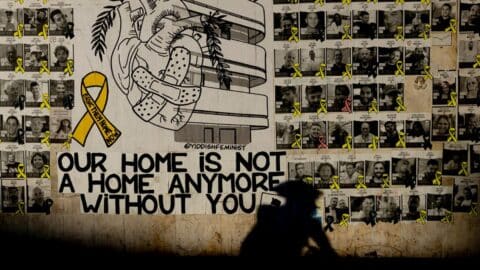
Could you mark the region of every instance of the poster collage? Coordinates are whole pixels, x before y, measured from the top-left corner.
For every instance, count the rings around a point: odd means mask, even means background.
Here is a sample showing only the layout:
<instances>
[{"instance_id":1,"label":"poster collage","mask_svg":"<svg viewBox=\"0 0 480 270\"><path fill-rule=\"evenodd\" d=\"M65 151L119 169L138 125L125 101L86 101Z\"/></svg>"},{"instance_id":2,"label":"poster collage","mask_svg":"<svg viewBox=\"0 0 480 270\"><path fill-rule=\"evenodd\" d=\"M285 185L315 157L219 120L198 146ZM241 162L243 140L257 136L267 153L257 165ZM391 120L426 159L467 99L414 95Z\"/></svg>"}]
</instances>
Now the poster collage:
<instances>
[{"instance_id":1,"label":"poster collage","mask_svg":"<svg viewBox=\"0 0 480 270\"><path fill-rule=\"evenodd\" d=\"M52 144L63 144L68 141L72 131L71 114L74 104L74 81L72 76L74 69L74 46L73 8L66 4L52 3L37 1L2 1L0 8L0 140L1 212L18 214L48 212L53 203L51 199L50 164L51 159L50 148Z\"/></svg>"},{"instance_id":2,"label":"poster collage","mask_svg":"<svg viewBox=\"0 0 480 270\"><path fill-rule=\"evenodd\" d=\"M273 0L274 12L274 43L276 144L278 149L289 150L288 179L292 181L304 181L321 190L324 195L317 216L330 224L366 223L411 221L423 223L427 221L453 222L453 212L463 212L477 215L478 189L480 176L480 4L470 0L358 1ZM457 51L456 68L442 69L442 55L431 55L438 47L451 47L456 42ZM405 101L415 99L415 91L428 91L431 100L423 103L433 105L410 111ZM452 185L442 182L446 179L453 180Z\"/></svg>"}]
</instances>

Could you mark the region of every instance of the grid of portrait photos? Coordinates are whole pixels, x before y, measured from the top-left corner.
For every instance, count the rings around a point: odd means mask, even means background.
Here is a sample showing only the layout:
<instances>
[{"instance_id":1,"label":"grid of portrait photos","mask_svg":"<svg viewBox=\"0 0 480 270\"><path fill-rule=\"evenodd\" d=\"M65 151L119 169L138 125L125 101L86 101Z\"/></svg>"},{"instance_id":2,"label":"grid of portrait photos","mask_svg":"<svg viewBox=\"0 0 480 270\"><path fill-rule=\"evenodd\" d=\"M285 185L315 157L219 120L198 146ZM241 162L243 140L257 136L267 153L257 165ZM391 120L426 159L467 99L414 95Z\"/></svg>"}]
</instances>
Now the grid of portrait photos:
<instances>
[{"instance_id":1,"label":"grid of portrait photos","mask_svg":"<svg viewBox=\"0 0 480 270\"><path fill-rule=\"evenodd\" d=\"M72 131L71 112L74 106L74 94L75 84L73 79L74 65L74 33L73 8L68 4L61 5L30 3L26 2L22 5L16 3L0 9L0 163L1 190L0 195L0 212L17 214L34 213L49 213L52 204L51 195L50 168L51 161L50 148L52 144L64 144L68 139Z\"/></svg>"}]
</instances>

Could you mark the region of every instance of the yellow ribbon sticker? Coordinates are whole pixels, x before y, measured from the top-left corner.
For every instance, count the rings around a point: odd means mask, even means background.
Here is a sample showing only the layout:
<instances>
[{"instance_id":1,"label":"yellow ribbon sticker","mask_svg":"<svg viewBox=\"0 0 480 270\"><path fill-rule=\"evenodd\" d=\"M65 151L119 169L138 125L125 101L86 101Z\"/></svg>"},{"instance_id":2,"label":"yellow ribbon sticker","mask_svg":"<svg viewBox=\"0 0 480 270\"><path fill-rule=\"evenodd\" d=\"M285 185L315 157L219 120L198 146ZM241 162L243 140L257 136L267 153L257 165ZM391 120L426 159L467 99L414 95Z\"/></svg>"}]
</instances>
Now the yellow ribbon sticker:
<instances>
[{"instance_id":1,"label":"yellow ribbon sticker","mask_svg":"<svg viewBox=\"0 0 480 270\"><path fill-rule=\"evenodd\" d=\"M46 147L50 147L50 131L46 131L44 134L44 136L41 141L41 143L46 145Z\"/></svg>"},{"instance_id":2,"label":"yellow ribbon sticker","mask_svg":"<svg viewBox=\"0 0 480 270\"><path fill-rule=\"evenodd\" d=\"M443 223L448 223L446 224L453 223L453 214L452 212L447 210L445 216L441 221Z\"/></svg>"},{"instance_id":3,"label":"yellow ribbon sticker","mask_svg":"<svg viewBox=\"0 0 480 270\"><path fill-rule=\"evenodd\" d=\"M15 215L25 215L24 208L25 204L24 201L19 201L17 204L17 212L16 210Z\"/></svg>"},{"instance_id":4,"label":"yellow ribbon sticker","mask_svg":"<svg viewBox=\"0 0 480 270\"><path fill-rule=\"evenodd\" d=\"M43 168L43 172L41 176L41 178L44 178L51 179L50 174L50 166L48 165L44 165Z\"/></svg>"},{"instance_id":5,"label":"yellow ribbon sticker","mask_svg":"<svg viewBox=\"0 0 480 270\"><path fill-rule=\"evenodd\" d=\"M352 64L346 64L345 66L345 70L342 74L342 78L348 77L346 78L350 79L352 78L351 67L352 69Z\"/></svg>"},{"instance_id":6,"label":"yellow ribbon sticker","mask_svg":"<svg viewBox=\"0 0 480 270\"><path fill-rule=\"evenodd\" d=\"M457 105L457 93L455 92L451 92L450 95L450 99L448 103L448 106L456 107Z\"/></svg>"},{"instance_id":7,"label":"yellow ribbon sticker","mask_svg":"<svg viewBox=\"0 0 480 270\"><path fill-rule=\"evenodd\" d=\"M432 183L433 185L440 186L441 184L441 182L442 172L438 170L435 173L435 178L434 178Z\"/></svg>"},{"instance_id":8,"label":"yellow ribbon sticker","mask_svg":"<svg viewBox=\"0 0 480 270\"><path fill-rule=\"evenodd\" d=\"M424 78L426 80L431 79L429 80L433 80L433 77L431 73L430 72L430 66L426 65L424 65L424 69L423 72L425 73Z\"/></svg>"},{"instance_id":9,"label":"yellow ribbon sticker","mask_svg":"<svg viewBox=\"0 0 480 270\"><path fill-rule=\"evenodd\" d=\"M348 39L352 40L352 37L349 32L350 32L350 25L348 24L344 24L346 25L343 25L344 34L343 34L341 39L343 40Z\"/></svg>"},{"instance_id":10,"label":"yellow ribbon sticker","mask_svg":"<svg viewBox=\"0 0 480 270\"><path fill-rule=\"evenodd\" d=\"M421 3L425 5L429 5L430 4L430 0L421 0Z\"/></svg>"},{"instance_id":11,"label":"yellow ribbon sticker","mask_svg":"<svg viewBox=\"0 0 480 270\"><path fill-rule=\"evenodd\" d=\"M301 147L301 140L302 136L300 134L296 134L295 136L295 140L293 144L292 142L291 148L293 149L297 148L300 149Z\"/></svg>"},{"instance_id":12,"label":"yellow ribbon sticker","mask_svg":"<svg viewBox=\"0 0 480 270\"><path fill-rule=\"evenodd\" d=\"M478 216L478 208L477 210L478 203L472 203L471 210L469 213L469 215L474 216Z\"/></svg>"},{"instance_id":13,"label":"yellow ribbon sticker","mask_svg":"<svg viewBox=\"0 0 480 270\"><path fill-rule=\"evenodd\" d=\"M420 212L420 216L416 221L417 223L426 224L427 212L426 210L421 210Z\"/></svg>"},{"instance_id":14,"label":"yellow ribbon sticker","mask_svg":"<svg viewBox=\"0 0 480 270\"><path fill-rule=\"evenodd\" d=\"M26 179L25 169L25 165L23 163L19 163L21 164L18 164L17 169L17 178L20 179Z\"/></svg>"},{"instance_id":15,"label":"yellow ribbon sticker","mask_svg":"<svg viewBox=\"0 0 480 270\"><path fill-rule=\"evenodd\" d=\"M359 175L357 178L357 184L355 185L356 189L364 188L366 191L367 187L365 184L365 177L363 175Z\"/></svg>"},{"instance_id":16,"label":"yellow ribbon sticker","mask_svg":"<svg viewBox=\"0 0 480 270\"><path fill-rule=\"evenodd\" d=\"M403 70L403 61L399 60L396 63L396 68L397 70L395 72L395 76L405 76L405 74Z\"/></svg>"},{"instance_id":17,"label":"yellow ribbon sticker","mask_svg":"<svg viewBox=\"0 0 480 270\"><path fill-rule=\"evenodd\" d=\"M451 31L452 33L456 33L456 26L457 20L455 19L450 19L450 23L449 28L448 26L445 30L445 32L447 32Z\"/></svg>"},{"instance_id":18,"label":"yellow ribbon sticker","mask_svg":"<svg viewBox=\"0 0 480 270\"><path fill-rule=\"evenodd\" d=\"M336 176L336 175L332 177L332 185L331 183L330 188L331 190L335 189L338 190L340 189L339 180L339 176Z\"/></svg>"},{"instance_id":19,"label":"yellow ribbon sticker","mask_svg":"<svg viewBox=\"0 0 480 270\"><path fill-rule=\"evenodd\" d=\"M374 150L372 151L376 151L378 146L379 140L378 136L373 136L372 141L372 143L368 145L368 148Z\"/></svg>"},{"instance_id":20,"label":"yellow ribbon sticker","mask_svg":"<svg viewBox=\"0 0 480 270\"><path fill-rule=\"evenodd\" d=\"M351 0L342 0L342 4L345 6L350 5L351 4Z\"/></svg>"},{"instance_id":21,"label":"yellow ribbon sticker","mask_svg":"<svg viewBox=\"0 0 480 270\"><path fill-rule=\"evenodd\" d=\"M45 39L43 40L47 40L48 36L48 29L49 25L47 24L43 24L42 29L42 30L39 34L38 32L38 36L41 36Z\"/></svg>"},{"instance_id":22,"label":"yellow ribbon sticker","mask_svg":"<svg viewBox=\"0 0 480 270\"><path fill-rule=\"evenodd\" d=\"M70 133L69 132L67 140L63 143L62 148L67 149L65 150L70 150L71 146L71 142L73 137L74 136Z\"/></svg>"},{"instance_id":23,"label":"yellow ribbon sticker","mask_svg":"<svg viewBox=\"0 0 480 270\"><path fill-rule=\"evenodd\" d=\"M324 4L324 0L315 0L314 4L317 5L317 4L321 6L325 5Z\"/></svg>"},{"instance_id":24,"label":"yellow ribbon sticker","mask_svg":"<svg viewBox=\"0 0 480 270\"><path fill-rule=\"evenodd\" d=\"M371 100L371 105L368 111L368 113L374 112L377 113L379 112L377 99L375 98L373 98L372 102Z\"/></svg>"},{"instance_id":25,"label":"yellow ribbon sticker","mask_svg":"<svg viewBox=\"0 0 480 270\"><path fill-rule=\"evenodd\" d=\"M388 174L387 175L386 173L382 175L382 182L383 180L382 188L389 188L390 186L390 180Z\"/></svg>"},{"instance_id":26,"label":"yellow ribbon sticker","mask_svg":"<svg viewBox=\"0 0 480 270\"><path fill-rule=\"evenodd\" d=\"M118 139L121 135L121 133L109 120L103 113L107 105L109 90L108 81L104 74L97 72L91 72L82 79L81 92L82 100L87 110L77 125L73 133L73 138L79 143L84 146L90 132L94 125L95 124L99 130L107 146L108 147L112 146ZM88 89L92 87L100 87L101 89L96 100L95 101L88 91Z\"/></svg>"},{"instance_id":27,"label":"yellow ribbon sticker","mask_svg":"<svg viewBox=\"0 0 480 270\"><path fill-rule=\"evenodd\" d=\"M327 103L326 99L321 99L320 102L320 107L317 111L317 115L319 115L321 113L327 114L328 112L327 107Z\"/></svg>"},{"instance_id":28,"label":"yellow ribbon sticker","mask_svg":"<svg viewBox=\"0 0 480 270\"><path fill-rule=\"evenodd\" d=\"M352 136L350 135L346 137L346 143L342 145L342 149L348 149L348 151L351 151L352 149L351 142L352 144Z\"/></svg>"},{"instance_id":29,"label":"yellow ribbon sticker","mask_svg":"<svg viewBox=\"0 0 480 270\"><path fill-rule=\"evenodd\" d=\"M350 215L345 213L346 214L342 214L342 219L340 223L338 224L342 227L346 227L344 226L348 227L349 223L349 221Z\"/></svg>"},{"instance_id":30,"label":"yellow ribbon sticker","mask_svg":"<svg viewBox=\"0 0 480 270\"><path fill-rule=\"evenodd\" d=\"M467 176L469 175L468 170L468 163L464 161L465 162L461 162L461 169L458 174L459 175L463 175Z\"/></svg>"},{"instance_id":31,"label":"yellow ribbon sticker","mask_svg":"<svg viewBox=\"0 0 480 270\"><path fill-rule=\"evenodd\" d=\"M309 184L313 184L313 177L306 177L305 176L304 181Z\"/></svg>"},{"instance_id":32,"label":"yellow ribbon sticker","mask_svg":"<svg viewBox=\"0 0 480 270\"><path fill-rule=\"evenodd\" d=\"M301 110L301 106L300 102L294 102L293 107L294 112L293 112L292 116L295 117L301 117L302 113Z\"/></svg>"},{"instance_id":33,"label":"yellow ribbon sticker","mask_svg":"<svg viewBox=\"0 0 480 270\"><path fill-rule=\"evenodd\" d=\"M42 109L46 109L45 108L48 110L50 110L51 109L50 102L49 94L47 93L43 93L42 96L42 103L40 104L40 108Z\"/></svg>"},{"instance_id":34,"label":"yellow ribbon sticker","mask_svg":"<svg viewBox=\"0 0 480 270\"><path fill-rule=\"evenodd\" d=\"M298 27L294 26L292 26L290 30L291 31L291 35L288 40L289 42L294 41L297 43L299 42L298 31L299 30Z\"/></svg>"},{"instance_id":35,"label":"yellow ribbon sticker","mask_svg":"<svg viewBox=\"0 0 480 270\"><path fill-rule=\"evenodd\" d=\"M68 59L66 64L66 68L64 70L64 74L69 74L67 75L71 76L73 75L73 71L74 61L73 59Z\"/></svg>"},{"instance_id":36,"label":"yellow ribbon sticker","mask_svg":"<svg viewBox=\"0 0 480 270\"><path fill-rule=\"evenodd\" d=\"M397 33L395 35L394 34L395 40L399 41L397 40L402 40L403 42L404 38L403 31L403 26L397 26L396 29L397 29Z\"/></svg>"},{"instance_id":37,"label":"yellow ribbon sticker","mask_svg":"<svg viewBox=\"0 0 480 270\"><path fill-rule=\"evenodd\" d=\"M326 66L326 64L325 63L321 63L319 69L319 71L314 75L317 77L321 77L323 80L325 77L325 73L324 73Z\"/></svg>"},{"instance_id":38,"label":"yellow ribbon sticker","mask_svg":"<svg viewBox=\"0 0 480 270\"><path fill-rule=\"evenodd\" d=\"M430 24L425 24L424 29L420 36L421 38L422 36L424 40L427 40L429 38L428 33L430 32L431 26Z\"/></svg>"},{"instance_id":39,"label":"yellow ribbon sticker","mask_svg":"<svg viewBox=\"0 0 480 270\"><path fill-rule=\"evenodd\" d=\"M399 148L406 148L405 137L405 133L401 131L398 132L398 136L399 140L396 143L396 147Z\"/></svg>"},{"instance_id":40,"label":"yellow ribbon sticker","mask_svg":"<svg viewBox=\"0 0 480 270\"><path fill-rule=\"evenodd\" d=\"M15 69L15 73L21 72L22 74L26 72L25 71L23 67L23 59L22 57L18 57L16 61L16 63L17 65Z\"/></svg>"},{"instance_id":41,"label":"yellow ribbon sticker","mask_svg":"<svg viewBox=\"0 0 480 270\"><path fill-rule=\"evenodd\" d=\"M294 73L292 76L294 78L300 77L299 78L303 77L303 74L301 73L300 66L298 63L296 63L293 65Z\"/></svg>"},{"instance_id":42,"label":"yellow ribbon sticker","mask_svg":"<svg viewBox=\"0 0 480 270\"><path fill-rule=\"evenodd\" d=\"M397 113L404 112L407 110L406 106L404 105L403 98L402 96L398 96L396 99L397 109L396 108Z\"/></svg>"},{"instance_id":43,"label":"yellow ribbon sticker","mask_svg":"<svg viewBox=\"0 0 480 270\"><path fill-rule=\"evenodd\" d=\"M14 37L16 37L20 39L23 37L24 24L20 24L22 23L18 24L17 29L14 33Z\"/></svg>"},{"instance_id":44,"label":"yellow ribbon sticker","mask_svg":"<svg viewBox=\"0 0 480 270\"><path fill-rule=\"evenodd\" d=\"M39 72L40 74L47 73L49 75L51 74L50 69L48 67L48 61L46 60L42 60L40 63L41 66Z\"/></svg>"},{"instance_id":45,"label":"yellow ribbon sticker","mask_svg":"<svg viewBox=\"0 0 480 270\"><path fill-rule=\"evenodd\" d=\"M480 54L477 54L476 57L476 62L473 66L473 68L477 68L480 67Z\"/></svg>"},{"instance_id":46,"label":"yellow ribbon sticker","mask_svg":"<svg viewBox=\"0 0 480 270\"><path fill-rule=\"evenodd\" d=\"M456 131L456 129L454 128L450 128L449 131L449 136L447 140L447 142L457 142Z\"/></svg>"}]
</instances>

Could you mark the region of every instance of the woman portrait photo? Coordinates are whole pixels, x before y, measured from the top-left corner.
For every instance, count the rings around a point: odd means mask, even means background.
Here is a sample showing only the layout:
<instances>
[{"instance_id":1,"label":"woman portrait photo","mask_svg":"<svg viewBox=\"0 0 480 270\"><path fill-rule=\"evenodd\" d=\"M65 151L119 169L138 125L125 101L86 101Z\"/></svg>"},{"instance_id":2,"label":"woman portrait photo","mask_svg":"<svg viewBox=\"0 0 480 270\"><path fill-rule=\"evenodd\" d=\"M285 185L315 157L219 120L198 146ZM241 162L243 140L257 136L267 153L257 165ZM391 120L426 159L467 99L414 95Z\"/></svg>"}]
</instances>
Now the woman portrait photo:
<instances>
[{"instance_id":1,"label":"woman portrait photo","mask_svg":"<svg viewBox=\"0 0 480 270\"><path fill-rule=\"evenodd\" d=\"M330 163L324 162L326 163L320 163L317 168L315 172L315 176L314 187L318 189L319 188L328 188L331 183L332 179L333 176L336 175L336 170L335 166Z\"/></svg>"},{"instance_id":2,"label":"woman portrait photo","mask_svg":"<svg viewBox=\"0 0 480 270\"><path fill-rule=\"evenodd\" d=\"M29 163L27 166L27 176L30 177L41 177L45 170L45 165L49 165L49 158L47 153L50 153L48 152L35 152L30 156Z\"/></svg>"},{"instance_id":3,"label":"woman portrait photo","mask_svg":"<svg viewBox=\"0 0 480 270\"><path fill-rule=\"evenodd\" d=\"M459 103L462 104L480 104L480 77L470 76L468 77L460 76L460 88Z\"/></svg>"},{"instance_id":4,"label":"woman portrait photo","mask_svg":"<svg viewBox=\"0 0 480 270\"><path fill-rule=\"evenodd\" d=\"M432 139L432 140L437 141L444 141L448 139L450 134L450 128L455 127L454 121L453 118L455 116L448 114L437 114L436 116L435 112L432 116L433 118Z\"/></svg>"}]
</instances>

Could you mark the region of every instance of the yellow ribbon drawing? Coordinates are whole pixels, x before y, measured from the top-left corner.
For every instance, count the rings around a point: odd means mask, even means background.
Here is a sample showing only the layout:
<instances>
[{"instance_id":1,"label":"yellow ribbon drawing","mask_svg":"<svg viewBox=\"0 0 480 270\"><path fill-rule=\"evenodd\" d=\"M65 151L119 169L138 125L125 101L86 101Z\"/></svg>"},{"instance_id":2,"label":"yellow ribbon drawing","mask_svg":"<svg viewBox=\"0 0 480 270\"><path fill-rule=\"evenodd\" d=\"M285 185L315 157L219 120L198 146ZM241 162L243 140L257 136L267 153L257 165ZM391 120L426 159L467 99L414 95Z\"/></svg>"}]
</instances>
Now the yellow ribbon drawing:
<instances>
[{"instance_id":1,"label":"yellow ribbon drawing","mask_svg":"<svg viewBox=\"0 0 480 270\"><path fill-rule=\"evenodd\" d=\"M340 223L338 224L342 227L346 227L344 226L348 227L349 223L349 221L350 215L345 213L346 214L342 214L342 219Z\"/></svg>"},{"instance_id":2,"label":"yellow ribbon drawing","mask_svg":"<svg viewBox=\"0 0 480 270\"><path fill-rule=\"evenodd\" d=\"M417 223L426 224L427 212L426 210L421 210L420 212L420 216L416 221Z\"/></svg>"},{"instance_id":3,"label":"yellow ribbon drawing","mask_svg":"<svg viewBox=\"0 0 480 270\"><path fill-rule=\"evenodd\" d=\"M45 109L50 110L51 108L49 100L49 94L47 93L43 93L42 96L42 103L40 104L40 108L43 109Z\"/></svg>"},{"instance_id":4,"label":"yellow ribbon drawing","mask_svg":"<svg viewBox=\"0 0 480 270\"><path fill-rule=\"evenodd\" d=\"M435 173L435 177L432 183L434 184L432 185L440 186L441 184L441 182L442 172L438 170Z\"/></svg>"},{"instance_id":5,"label":"yellow ribbon drawing","mask_svg":"<svg viewBox=\"0 0 480 270\"><path fill-rule=\"evenodd\" d=\"M459 175L463 175L467 176L469 175L468 170L468 163L464 161L465 162L461 162L461 169L458 174Z\"/></svg>"},{"instance_id":6,"label":"yellow ribbon drawing","mask_svg":"<svg viewBox=\"0 0 480 270\"><path fill-rule=\"evenodd\" d=\"M301 73L300 66L298 63L296 63L293 65L294 73L292 76L294 78L301 77L299 78L303 77L303 74Z\"/></svg>"},{"instance_id":7,"label":"yellow ribbon drawing","mask_svg":"<svg viewBox=\"0 0 480 270\"><path fill-rule=\"evenodd\" d=\"M457 93L455 92L451 92L450 95L450 99L448 103L448 106L456 107L457 105Z\"/></svg>"},{"instance_id":8,"label":"yellow ribbon drawing","mask_svg":"<svg viewBox=\"0 0 480 270\"><path fill-rule=\"evenodd\" d=\"M344 24L346 25L343 25L344 34L343 34L341 39L343 40L348 39L350 39L351 41L352 37L349 33L350 27L350 25L348 24Z\"/></svg>"},{"instance_id":9,"label":"yellow ribbon drawing","mask_svg":"<svg viewBox=\"0 0 480 270\"><path fill-rule=\"evenodd\" d=\"M454 128L450 128L449 131L449 139L448 137L447 142L457 142L456 131L456 129Z\"/></svg>"},{"instance_id":10,"label":"yellow ribbon drawing","mask_svg":"<svg viewBox=\"0 0 480 270\"><path fill-rule=\"evenodd\" d=\"M478 208L477 210L478 203L472 203L471 210L469 213L469 215L474 216L478 216Z\"/></svg>"},{"instance_id":11,"label":"yellow ribbon drawing","mask_svg":"<svg viewBox=\"0 0 480 270\"><path fill-rule=\"evenodd\" d=\"M342 74L342 78L348 77L346 78L350 79L352 78L351 67L352 69L352 64L346 64L345 66L345 70Z\"/></svg>"},{"instance_id":12,"label":"yellow ribbon drawing","mask_svg":"<svg viewBox=\"0 0 480 270\"><path fill-rule=\"evenodd\" d=\"M334 189L338 190L340 189L339 180L339 176L336 176L336 175L332 177L332 179L333 183L330 185L330 189L332 190Z\"/></svg>"},{"instance_id":13,"label":"yellow ribbon drawing","mask_svg":"<svg viewBox=\"0 0 480 270\"><path fill-rule=\"evenodd\" d=\"M473 66L473 68L477 68L480 67L480 54L477 54L476 57L476 62Z\"/></svg>"},{"instance_id":14,"label":"yellow ribbon drawing","mask_svg":"<svg viewBox=\"0 0 480 270\"><path fill-rule=\"evenodd\" d=\"M355 187L357 188L355 189L359 189L362 188L366 190L367 188L367 186L365 184L365 177L363 175L359 175L357 178L357 183L358 183Z\"/></svg>"},{"instance_id":15,"label":"yellow ribbon drawing","mask_svg":"<svg viewBox=\"0 0 480 270\"><path fill-rule=\"evenodd\" d=\"M327 103L326 99L321 99L320 102L320 107L317 111L317 115L319 115L321 113L327 114L328 112L327 107Z\"/></svg>"},{"instance_id":16,"label":"yellow ribbon drawing","mask_svg":"<svg viewBox=\"0 0 480 270\"><path fill-rule=\"evenodd\" d=\"M406 106L404 105L403 98L402 96L398 96L396 99L397 109L396 108L397 113L399 113L403 111L403 112L407 110Z\"/></svg>"},{"instance_id":17,"label":"yellow ribbon drawing","mask_svg":"<svg viewBox=\"0 0 480 270\"><path fill-rule=\"evenodd\" d=\"M300 134L296 134L295 136L295 140L293 144L292 142L291 148L293 149L297 148L300 149L301 147L301 140L302 136Z\"/></svg>"},{"instance_id":18,"label":"yellow ribbon drawing","mask_svg":"<svg viewBox=\"0 0 480 270\"><path fill-rule=\"evenodd\" d=\"M377 147L379 140L378 136L373 136L372 141L371 145L370 143L368 147L368 148L373 150L374 151L378 150L377 149Z\"/></svg>"},{"instance_id":19,"label":"yellow ribbon drawing","mask_svg":"<svg viewBox=\"0 0 480 270\"><path fill-rule=\"evenodd\" d=\"M23 59L22 57L18 57L16 61L16 63L17 65L15 69L15 73L21 72L22 74L26 72L25 71L23 67Z\"/></svg>"},{"instance_id":20,"label":"yellow ribbon drawing","mask_svg":"<svg viewBox=\"0 0 480 270\"><path fill-rule=\"evenodd\" d=\"M46 145L46 147L50 147L50 131L46 131L44 134L44 136L41 141L41 143Z\"/></svg>"},{"instance_id":21,"label":"yellow ribbon drawing","mask_svg":"<svg viewBox=\"0 0 480 270\"><path fill-rule=\"evenodd\" d=\"M453 214L452 212L447 210L446 213L445 217L440 221L443 223L448 223L446 224L453 223Z\"/></svg>"},{"instance_id":22,"label":"yellow ribbon drawing","mask_svg":"<svg viewBox=\"0 0 480 270\"><path fill-rule=\"evenodd\" d=\"M368 113L374 112L378 113L379 112L378 107L378 103L376 99L377 98L373 98L372 102L371 100L371 105L368 111Z\"/></svg>"},{"instance_id":23,"label":"yellow ribbon drawing","mask_svg":"<svg viewBox=\"0 0 480 270\"><path fill-rule=\"evenodd\" d=\"M388 174L387 175L386 173L382 175L382 182L383 180L382 188L389 188L390 186L390 180Z\"/></svg>"},{"instance_id":24,"label":"yellow ribbon drawing","mask_svg":"<svg viewBox=\"0 0 480 270\"><path fill-rule=\"evenodd\" d=\"M20 179L26 179L25 169L25 165L23 163L19 163L21 164L18 164L17 169L17 178Z\"/></svg>"},{"instance_id":25,"label":"yellow ribbon drawing","mask_svg":"<svg viewBox=\"0 0 480 270\"><path fill-rule=\"evenodd\" d=\"M42 29L42 30L39 34L38 32L38 36L43 36L44 40L47 40L48 36L48 29L49 25L47 24L43 24Z\"/></svg>"},{"instance_id":26,"label":"yellow ribbon drawing","mask_svg":"<svg viewBox=\"0 0 480 270\"><path fill-rule=\"evenodd\" d=\"M51 179L50 174L50 166L48 165L44 165L43 167L43 171L41 177L42 178L44 178Z\"/></svg>"},{"instance_id":27,"label":"yellow ribbon drawing","mask_svg":"<svg viewBox=\"0 0 480 270\"><path fill-rule=\"evenodd\" d=\"M421 0L421 3L425 5L429 5L430 4L430 0Z\"/></svg>"},{"instance_id":28,"label":"yellow ribbon drawing","mask_svg":"<svg viewBox=\"0 0 480 270\"><path fill-rule=\"evenodd\" d=\"M403 70L403 61L399 60L396 63L396 68L397 70L395 72L395 76L405 76L405 74Z\"/></svg>"},{"instance_id":29,"label":"yellow ribbon drawing","mask_svg":"<svg viewBox=\"0 0 480 270\"><path fill-rule=\"evenodd\" d=\"M301 117L302 113L301 110L301 106L300 102L294 102L293 107L294 112L293 112L292 116L295 117Z\"/></svg>"},{"instance_id":30,"label":"yellow ribbon drawing","mask_svg":"<svg viewBox=\"0 0 480 270\"><path fill-rule=\"evenodd\" d=\"M427 79L433 80L433 77L431 73L430 72L430 66L428 65L424 65L424 70L423 70L425 74L424 77L425 80L429 80Z\"/></svg>"},{"instance_id":31,"label":"yellow ribbon drawing","mask_svg":"<svg viewBox=\"0 0 480 270\"><path fill-rule=\"evenodd\" d=\"M81 92L82 100L87 110L77 125L73 133L73 138L79 143L84 146L90 132L94 125L96 125L100 132L105 142L108 147L112 146L118 139L121 135L121 133L109 120L103 113L106 107L108 98L109 88L107 78L102 73L96 72L91 72L82 79ZM101 89L96 100L95 101L88 91L88 89L92 87L100 87Z\"/></svg>"},{"instance_id":32,"label":"yellow ribbon drawing","mask_svg":"<svg viewBox=\"0 0 480 270\"><path fill-rule=\"evenodd\" d=\"M325 5L324 4L324 0L315 0L314 4L316 5L319 4L321 6Z\"/></svg>"},{"instance_id":33,"label":"yellow ribbon drawing","mask_svg":"<svg viewBox=\"0 0 480 270\"><path fill-rule=\"evenodd\" d=\"M66 68L64 70L64 74L69 74L67 75L71 76L73 75L73 71L74 61L73 59L68 59L66 64Z\"/></svg>"},{"instance_id":34,"label":"yellow ribbon drawing","mask_svg":"<svg viewBox=\"0 0 480 270\"><path fill-rule=\"evenodd\" d=\"M319 69L319 71L314 75L317 77L321 77L323 79L325 78L325 74L324 71L326 67L326 64L325 63L321 63Z\"/></svg>"},{"instance_id":35,"label":"yellow ribbon drawing","mask_svg":"<svg viewBox=\"0 0 480 270\"><path fill-rule=\"evenodd\" d=\"M397 29L397 33L394 36L397 41L400 40L404 41L402 40L404 40L403 30L403 26L397 26L396 29Z\"/></svg>"},{"instance_id":36,"label":"yellow ribbon drawing","mask_svg":"<svg viewBox=\"0 0 480 270\"><path fill-rule=\"evenodd\" d=\"M351 142L352 144L352 136L350 135L346 137L346 143L342 145L342 149L348 149L348 151L351 151L352 149Z\"/></svg>"},{"instance_id":37,"label":"yellow ribbon drawing","mask_svg":"<svg viewBox=\"0 0 480 270\"><path fill-rule=\"evenodd\" d=\"M423 37L424 40L427 40L428 38L428 34L431 28L431 25L429 24L425 24L424 29L424 30L421 34L420 36Z\"/></svg>"},{"instance_id":38,"label":"yellow ribbon drawing","mask_svg":"<svg viewBox=\"0 0 480 270\"><path fill-rule=\"evenodd\" d=\"M17 212L16 210L15 215L25 215L24 208L25 204L24 201L19 201L17 204Z\"/></svg>"},{"instance_id":39,"label":"yellow ribbon drawing","mask_svg":"<svg viewBox=\"0 0 480 270\"><path fill-rule=\"evenodd\" d=\"M350 5L351 4L351 0L342 0L342 4L345 6Z\"/></svg>"},{"instance_id":40,"label":"yellow ribbon drawing","mask_svg":"<svg viewBox=\"0 0 480 270\"><path fill-rule=\"evenodd\" d=\"M50 69L48 67L48 61L44 60L43 59L40 63L41 66L39 72L40 74L47 73L49 75L51 74Z\"/></svg>"},{"instance_id":41,"label":"yellow ribbon drawing","mask_svg":"<svg viewBox=\"0 0 480 270\"><path fill-rule=\"evenodd\" d=\"M450 19L450 23L449 28L448 26L445 30L445 32L447 32L451 31L452 33L456 33L456 26L457 20L455 19Z\"/></svg>"},{"instance_id":42,"label":"yellow ribbon drawing","mask_svg":"<svg viewBox=\"0 0 480 270\"><path fill-rule=\"evenodd\" d=\"M406 148L405 137L405 133L401 131L398 132L398 136L399 140L396 143L396 147L399 148Z\"/></svg>"},{"instance_id":43,"label":"yellow ribbon drawing","mask_svg":"<svg viewBox=\"0 0 480 270\"><path fill-rule=\"evenodd\" d=\"M70 133L69 132L67 140L63 143L62 148L67 149L65 150L70 150L71 146L71 142L73 137L74 136Z\"/></svg>"},{"instance_id":44,"label":"yellow ribbon drawing","mask_svg":"<svg viewBox=\"0 0 480 270\"><path fill-rule=\"evenodd\" d=\"M288 40L289 42L294 41L297 43L299 42L298 31L299 30L298 27L294 26L292 26L290 30L291 31L291 35Z\"/></svg>"},{"instance_id":45,"label":"yellow ribbon drawing","mask_svg":"<svg viewBox=\"0 0 480 270\"><path fill-rule=\"evenodd\" d=\"M24 24L20 24L22 23L18 24L17 29L14 33L14 37L16 37L20 39L23 37Z\"/></svg>"}]
</instances>

